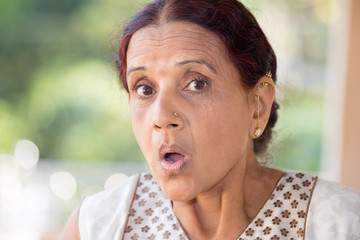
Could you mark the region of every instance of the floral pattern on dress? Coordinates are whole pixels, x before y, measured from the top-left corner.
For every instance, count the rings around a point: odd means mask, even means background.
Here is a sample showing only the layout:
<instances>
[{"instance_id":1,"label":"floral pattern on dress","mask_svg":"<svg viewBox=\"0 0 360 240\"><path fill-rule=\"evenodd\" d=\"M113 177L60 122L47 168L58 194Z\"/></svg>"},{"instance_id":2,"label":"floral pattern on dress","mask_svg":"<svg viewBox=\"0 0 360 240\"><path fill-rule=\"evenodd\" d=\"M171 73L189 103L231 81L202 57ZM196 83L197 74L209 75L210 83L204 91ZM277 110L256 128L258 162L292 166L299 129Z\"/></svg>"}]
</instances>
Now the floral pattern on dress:
<instances>
[{"instance_id":1,"label":"floral pattern on dress","mask_svg":"<svg viewBox=\"0 0 360 240\"><path fill-rule=\"evenodd\" d=\"M171 201L166 197L150 174L141 174L139 180L134 199L128 215L127 230L124 234L123 239L178 239L188 240L172 210Z\"/></svg>"},{"instance_id":2,"label":"floral pattern on dress","mask_svg":"<svg viewBox=\"0 0 360 240\"><path fill-rule=\"evenodd\" d=\"M238 239L249 240L257 239L262 240L303 239L307 213L311 198L312 192L318 178L308 174L292 172L287 172L280 180L275 188L273 193L254 219ZM252 236L250 236L245 232L251 229Z\"/></svg>"},{"instance_id":3,"label":"floral pattern on dress","mask_svg":"<svg viewBox=\"0 0 360 240\"><path fill-rule=\"evenodd\" d=\"M286 172L275 187L273 192L267 201L250 224L237 239L240 240L264 240L303 239L306 219L308 208L317 177L307 174L292 172ZM137 188L134 194L134 199L129 211L127 224L123 239L176 239L189 240L181 227L172 209L171 201L166 197L150 174L141 174L139 180Z\"/></svg>"}]
</instances>

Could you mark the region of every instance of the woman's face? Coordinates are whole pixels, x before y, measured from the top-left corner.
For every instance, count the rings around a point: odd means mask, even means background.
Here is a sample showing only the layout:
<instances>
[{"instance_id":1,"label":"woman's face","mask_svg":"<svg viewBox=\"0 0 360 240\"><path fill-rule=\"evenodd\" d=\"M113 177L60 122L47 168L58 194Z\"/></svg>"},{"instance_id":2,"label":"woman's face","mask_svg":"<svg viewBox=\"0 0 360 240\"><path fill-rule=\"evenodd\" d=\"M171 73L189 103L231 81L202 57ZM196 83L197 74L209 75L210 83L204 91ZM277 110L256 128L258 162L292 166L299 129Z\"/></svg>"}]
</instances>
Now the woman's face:
<instances>
[{"instance_id":1,"label":"woman's face","mask_svg":"<svg viewBox=\"0 0 360 240\"><path fill-rule=\"evenodd\" d=\"M252 143L250 131L250 126L253 119L253 109L249 95L241 86L239 73L226 54L224 45L216 35L195 24L183 22L175 22L157 26L148 26L137 31L133 36L130 42L127 54L127 82L129 87L132 124L136 138L156 180L169 198L175 201L187 201L208 190L225 179L231 170L242 161L245 161L245 155L252 150Z\"/></svg>"}]
</instances>

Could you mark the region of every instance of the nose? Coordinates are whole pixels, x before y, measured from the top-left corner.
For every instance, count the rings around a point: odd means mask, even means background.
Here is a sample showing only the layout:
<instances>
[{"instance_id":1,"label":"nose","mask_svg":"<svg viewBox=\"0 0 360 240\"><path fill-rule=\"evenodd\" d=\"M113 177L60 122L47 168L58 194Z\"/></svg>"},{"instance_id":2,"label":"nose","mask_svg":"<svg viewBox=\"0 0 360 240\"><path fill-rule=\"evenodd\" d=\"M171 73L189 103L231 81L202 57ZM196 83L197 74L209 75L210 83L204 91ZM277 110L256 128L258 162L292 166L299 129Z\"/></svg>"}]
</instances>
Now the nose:
<instances>
[{"instance_id":1,"label":"nose","mask_svg":"<svg viewBox=\"0 0 360 240\"><path fill-rule=\"evenodd\" d=\"M155 107L154 105L152 124L154 129L158 131L164 129L179 129L183 127L183 117L181 114L179 107L179 101L174 94L167 93L159 94L155 102L154 101Z\"/></svg>"}]
</instances>

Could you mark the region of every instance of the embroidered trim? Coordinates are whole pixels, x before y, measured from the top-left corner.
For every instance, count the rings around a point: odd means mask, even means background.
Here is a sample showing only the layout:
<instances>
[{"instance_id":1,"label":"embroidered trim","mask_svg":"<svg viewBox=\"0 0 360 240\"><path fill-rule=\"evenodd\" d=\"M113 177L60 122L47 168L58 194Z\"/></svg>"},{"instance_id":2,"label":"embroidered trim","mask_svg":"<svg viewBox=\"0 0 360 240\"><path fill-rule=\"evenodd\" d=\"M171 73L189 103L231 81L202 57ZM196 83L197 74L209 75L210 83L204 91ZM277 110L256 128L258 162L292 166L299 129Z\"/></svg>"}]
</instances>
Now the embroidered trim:
<instances>
[{"instance_id":1,"label":"embroidered trim","mask_svg":"<svg viewBox=\"0 0 360 240\"><path fill-rule=\"evenodd\" d=\"M315 180L314 180L310 195L310 196L307 207L306 212L305 220L304 223L304 227L303 240L305 240L306 228L307 218L310 206L311 201L315 187L317 183L318 179L317 175L316 177L315 175Z\"/></svg>"}]
</instances>

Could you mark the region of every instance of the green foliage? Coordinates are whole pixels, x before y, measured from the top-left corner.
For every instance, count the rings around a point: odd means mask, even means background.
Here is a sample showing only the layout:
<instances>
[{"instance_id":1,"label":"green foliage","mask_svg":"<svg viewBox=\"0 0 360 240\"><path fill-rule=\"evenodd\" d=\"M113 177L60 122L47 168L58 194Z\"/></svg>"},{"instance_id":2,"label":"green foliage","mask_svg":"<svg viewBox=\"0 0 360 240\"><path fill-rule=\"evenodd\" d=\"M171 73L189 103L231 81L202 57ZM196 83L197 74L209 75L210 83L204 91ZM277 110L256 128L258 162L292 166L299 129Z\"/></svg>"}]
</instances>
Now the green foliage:
<instances>
[{"instance_id":1,"label":"green foliage","mask_svg":"<svg viewBox=\"0 0 360 240\"><path fill-rule=\"evenodd\" d=\"M131 130L126 95L119 90L113 62L111 41L117 41L116 37L121 30L121 24L133 12L142 5L143 1L120 1L110 0L100 1L66 0L62 1L26 0L0 1L0 81L0 152L11 152L13 145L18 139L25 138L31 139L39 146L42 158L50 158L92 160L117 160L142 159Z\"/></svg>"},{"instance_id":2,"label":"green foliage","mask_svg":"<svg viewBox=\"0 0 360 240\"><path fill-rule=\"evenodd\" d=\"M321 96L303 92L287 89L286 91L285 98L279 112L279 122L275 130L275 137L272 146L276 158L275 165L283 169L300 169L306 171L318 171L320 166L321 152L322 118L322 111L318 111L323 108L323 100Z\"/></svg>"}]
</instances>

